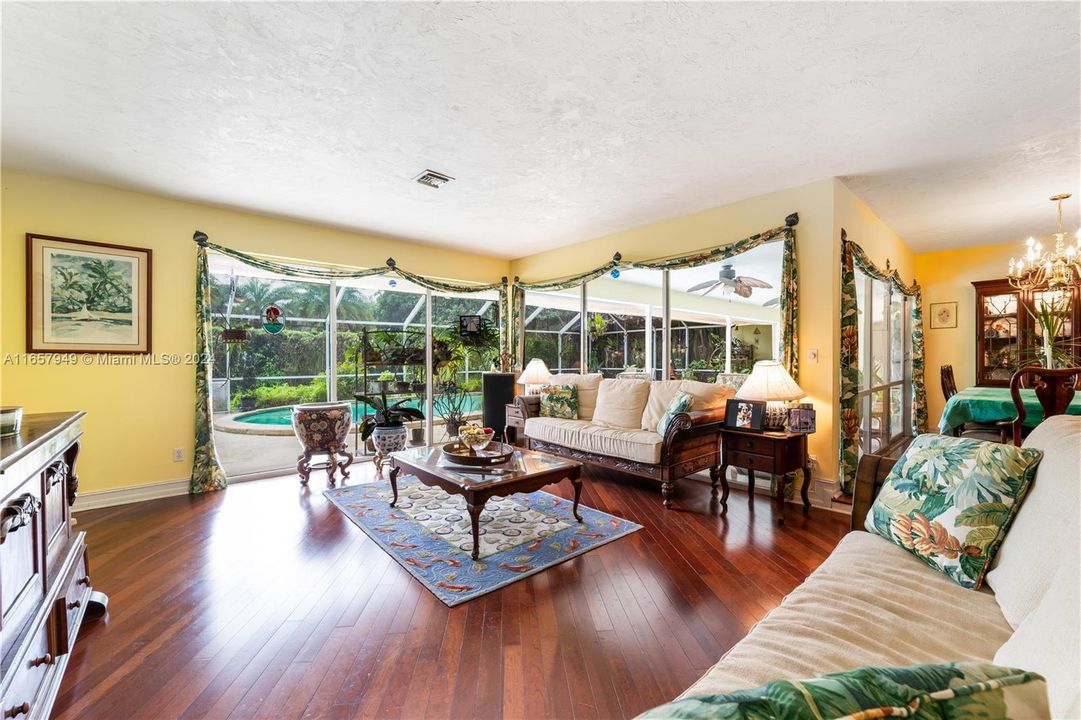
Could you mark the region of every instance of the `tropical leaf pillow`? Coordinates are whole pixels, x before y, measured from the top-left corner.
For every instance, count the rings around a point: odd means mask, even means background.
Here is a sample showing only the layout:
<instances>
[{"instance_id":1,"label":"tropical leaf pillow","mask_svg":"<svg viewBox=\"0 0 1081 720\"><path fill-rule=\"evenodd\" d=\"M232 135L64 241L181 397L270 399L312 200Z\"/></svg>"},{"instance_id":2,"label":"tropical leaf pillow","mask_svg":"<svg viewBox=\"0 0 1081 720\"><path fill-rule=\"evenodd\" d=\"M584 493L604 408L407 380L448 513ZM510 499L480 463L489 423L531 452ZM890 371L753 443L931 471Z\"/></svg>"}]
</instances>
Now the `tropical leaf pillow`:
<instances>
[{"instance_id":1,"label":"tropical leaf pillow","mask_svg":"<svg viewBox=\"0 0 1081 720\"><path fill-rule=\"evenodd\" d=\"M545 417L563 419L577 419L579 411L578 394L578 388L574 385L566 384L564 385L547 385L541 388L540 416Z\"/></svg>"},{"instance_id":2,"label":"tropical leaf pillow","mask_svg":"<svg viewBox=\"0 0 1081 720\"><path fill-rule=\"evenodd\" d=\"M901 667L866 667L830 674L811 680L777 680L755 689L715 695L692 696L654 708L638 717L657 719L765 720L795 718L815 718L838 720L868 720L872 718L895 717L930 719L973 720L991 718L1049 718L1046 683L1040 675L981 662L955 662Z\"/></svg>"},{"instance_id":3,"label":"tropical leaf pillow","mask_svg":"<svg viewBox=\"0 0 1081 720\"><path fill-rule=\"evenodd\" d=\"M693 398L685 392L680 391L676 397L669 403L657 426L657 433L664 435L672 419L675 415L690 409L693 403Z\"/></svg>"},{"instance_id":4,"label":"tropical leaf pillow","mask_svg":"<svg viewBox=\"0 0 1081 720\"><path fill-rule=\"evenodd\" d=\"M942 435L924 434L916 437L888 475L865 521L865 528L901 546L966 588L978 589L1023 500L1043 454L1040 450Z\"/></svg>"}]
</instances>

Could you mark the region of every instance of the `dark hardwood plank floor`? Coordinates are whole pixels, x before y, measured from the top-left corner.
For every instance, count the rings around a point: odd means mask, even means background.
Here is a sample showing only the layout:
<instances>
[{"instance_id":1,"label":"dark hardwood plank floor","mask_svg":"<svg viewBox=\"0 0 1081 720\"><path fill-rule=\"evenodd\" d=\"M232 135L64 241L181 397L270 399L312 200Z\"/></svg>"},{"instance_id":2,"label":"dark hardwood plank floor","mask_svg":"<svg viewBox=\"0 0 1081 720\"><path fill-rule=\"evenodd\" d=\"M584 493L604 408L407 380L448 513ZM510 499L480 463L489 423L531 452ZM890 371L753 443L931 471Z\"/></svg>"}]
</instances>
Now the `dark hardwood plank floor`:
<instances>
[{"instance_id":1,"label":"dark hardwood plank floor","mask_svg":"<svg viewBox=\"0 0 1081 720\"><path fill-rule=\"evenodd\" d=\"M644 525L641 531L459 607L448 609L323 498L324 475L314 474L309 491L290 476L238 484L221 493L165 499L78 514L79 529L88 531L93 584L110 595L109 615L82 628L54 710L54 718L627 718L676 696L704 672L824 559L846 530L845 517L818 509L803 518L797 506L789 506L785 527L777 527L769 498L732 493L727 517L721 517L705 483L681 482L672 511L664 511L656 484L602 471L587 471L582 503ZM351 483L376 481L370 465L354 467ZM550 489L569 497L570 488Z\"/></svg>"}]
</instances>

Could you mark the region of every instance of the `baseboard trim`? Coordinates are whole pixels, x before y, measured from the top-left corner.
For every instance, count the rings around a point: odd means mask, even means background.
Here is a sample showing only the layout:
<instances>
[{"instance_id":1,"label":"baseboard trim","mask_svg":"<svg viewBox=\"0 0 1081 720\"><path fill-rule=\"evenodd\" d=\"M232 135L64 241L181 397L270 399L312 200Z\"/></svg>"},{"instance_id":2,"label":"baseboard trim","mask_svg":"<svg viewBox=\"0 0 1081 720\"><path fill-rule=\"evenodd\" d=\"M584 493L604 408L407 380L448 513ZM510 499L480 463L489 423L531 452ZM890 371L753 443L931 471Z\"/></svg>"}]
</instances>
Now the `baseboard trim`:
<instances>
[{"instance_id":1,"label":"baseboard trim","mask_svg":"<svg viewBox=\"0 0 1081 720\"><path fill-rule=\"evenodd\" d=\"M187 494L189 489L189 478L183 478L140 485L79 493L72 508L72 512L117 506L150 500Z\"/></svg>"}]
</instances>

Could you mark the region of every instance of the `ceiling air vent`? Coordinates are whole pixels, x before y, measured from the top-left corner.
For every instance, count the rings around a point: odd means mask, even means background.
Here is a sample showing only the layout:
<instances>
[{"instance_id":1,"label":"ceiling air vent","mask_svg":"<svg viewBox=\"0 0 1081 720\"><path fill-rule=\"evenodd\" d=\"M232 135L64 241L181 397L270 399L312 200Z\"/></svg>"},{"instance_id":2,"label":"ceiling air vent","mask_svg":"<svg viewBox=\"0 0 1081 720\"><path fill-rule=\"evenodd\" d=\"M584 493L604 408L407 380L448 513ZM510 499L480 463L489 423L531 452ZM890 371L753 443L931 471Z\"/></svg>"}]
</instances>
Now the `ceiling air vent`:
<instances>
[{"instance_id":1,"label":"ceiling air vent","mask_svg":"<svg viewBox=\"0 0 1081 720\"><path fill-rule=\"evenodd\" d=\"M433 188L438 189L443 185L455 179L447 175L428 169L413 179L423 185Z\"/></svg>"}]
</instances>

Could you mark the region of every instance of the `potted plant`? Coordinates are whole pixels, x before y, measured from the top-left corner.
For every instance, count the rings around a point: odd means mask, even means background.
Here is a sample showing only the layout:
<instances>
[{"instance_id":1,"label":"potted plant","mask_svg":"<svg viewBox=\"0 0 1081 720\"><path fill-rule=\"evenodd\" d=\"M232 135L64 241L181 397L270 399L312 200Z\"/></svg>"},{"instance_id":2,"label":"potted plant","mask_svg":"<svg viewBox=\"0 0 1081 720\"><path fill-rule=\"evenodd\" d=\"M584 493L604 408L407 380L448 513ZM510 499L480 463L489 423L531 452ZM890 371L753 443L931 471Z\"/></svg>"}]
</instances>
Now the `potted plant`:
<instances>
[{"instance_id":1,"label":"potted plant","mask_svg":"<svg viewBox=\"0 0 1081 720\"><path fill-rule=\"evenodd\" d=\"M389 388L389 384L395 381L395 375L389 370L385 370L377 376L376 380L380 385L381 391L386 392Z\"/></svg>"},{"instance_id":2,"label":"potted plant","mask_svg":"<svg viewBox=\"0 0 1081 720\"><path fill-rule=\"evenodd\" d=\"M1049 300L1045 297L1040 299L1034 310L1027 310L1040 329L1042 343L1025 353L1027 362L1034 359L1048 369L1070 367L1075 364L1074 350L1079 346L1078 339L1066 337L1070 314L1070 305L1068 296L1053 294Z\"/></svg>"},{"instance_id":3,"label":"potted plant","mask_svg":"<svg viewBox=\"0 0 1081 720\"><path fill-rule=\"evenodd\" d=\"M443 421L448 437L454 437L458 434L468 407L469 394L466 388L451 379L450 381L439 382L438 392L433 404L435 410Z\"/></svg>"},{"instance_id":4,"label":"potted plant","mask_svg":"<svg viewBox=\"0 0 1081 720\"><path fill-rule=\"evenodd\" d=\"M366 441L371 438L378 451L384 455L404 449L406 445L407 433L404 422L411 420L424 420L424 415L419 409L406 406L409 397L388 404L385 391L378 395L357 394L355 399L372 407L373 414L365 416L359 426L361 438Z\"/></svg>"}]
</instances>

